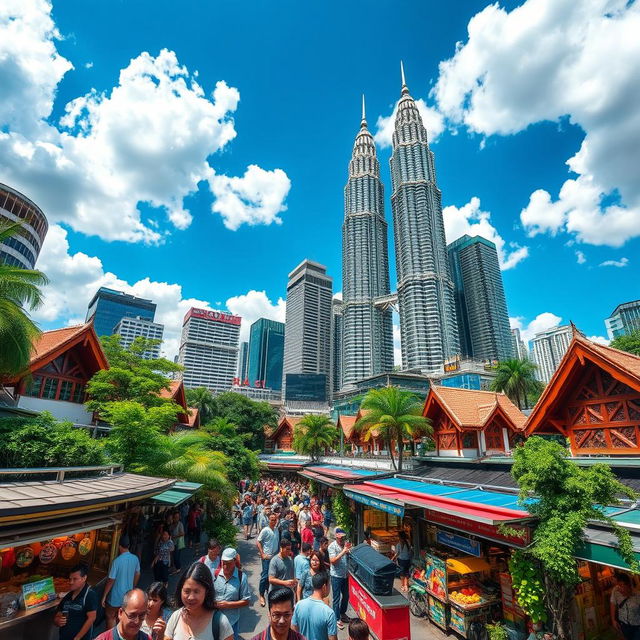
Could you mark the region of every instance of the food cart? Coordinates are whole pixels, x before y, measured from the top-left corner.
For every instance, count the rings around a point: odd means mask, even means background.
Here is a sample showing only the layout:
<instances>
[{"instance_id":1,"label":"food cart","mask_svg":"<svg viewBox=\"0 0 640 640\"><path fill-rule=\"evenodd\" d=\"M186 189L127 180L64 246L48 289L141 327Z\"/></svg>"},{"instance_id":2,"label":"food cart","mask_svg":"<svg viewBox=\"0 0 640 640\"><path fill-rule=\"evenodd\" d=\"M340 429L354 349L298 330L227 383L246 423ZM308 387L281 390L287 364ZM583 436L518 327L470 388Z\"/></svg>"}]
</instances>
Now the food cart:
<instances>
[{"instance_id":1,"label":"food cart","mask_svg":"<svg viewBox=\"0 0 640 640\"><path fill-rule=\"evenodd\" d=\"M491 609L500 602L496 587L487 580L491 566L483 559L475 557L464 557L448 558L428 553L424 553L424 567L414 566L411 577L413 581L424 587L428 597L427 605L429 620L445 631L452 630L466 639L472 623L477 620L484 621L490 619Z\"/></svg>"}]
</instances>

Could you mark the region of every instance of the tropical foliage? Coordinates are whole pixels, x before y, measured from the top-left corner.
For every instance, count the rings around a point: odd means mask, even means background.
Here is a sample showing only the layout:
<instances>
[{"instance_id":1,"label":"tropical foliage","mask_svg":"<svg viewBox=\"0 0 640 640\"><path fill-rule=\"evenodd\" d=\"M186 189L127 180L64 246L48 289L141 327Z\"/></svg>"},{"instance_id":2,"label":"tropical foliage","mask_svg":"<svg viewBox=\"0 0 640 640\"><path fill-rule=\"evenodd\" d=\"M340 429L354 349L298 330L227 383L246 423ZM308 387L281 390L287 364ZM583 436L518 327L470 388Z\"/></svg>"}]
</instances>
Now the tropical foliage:
<instances>
[{"instance_id":1,"label":"tropical foliage","mask_svg":"<svg viewBox=\"0 0 640 640\"><path fill-rule=\"evenodd\" d=\"M198 409L201 424L206 424L214 417L215 407L215 401L213 395L207 388L199 387L200 388L188 389L186 391L186 395L188 406Z\"/></svg>"},{"instance_id":2,"label":"tropical foliage","mask_svg":"<svg viewBox=\"0 0 640 640\"><path fill-rule=\"evenodd\" d=\"M416 437L432 434L432 428L429 419L422 416L423 401L413 393L392 386L379 389L373 389L368 392L362 402L361 409L365 415L355 423L355 429L363 434L363 440L367 441L373 437L381 437L387 445L394 468L402 472L403 464L403 455L405 439L413 442ZM398 448L398 459L397 464L393 454L394 444Z\"/></svg>"},{"instance_id":3,"label":"tropical foliage","mask_svg":"<svg viewBox=\"0 0 640 640\"><path fill-rule=\"evenodd\" d=\"M311 456L312 461L319 459L320 455L327 449L331 449L339 436L336 427L328 417L320 415L307 415L294 427L292 448L298 453Z\"/></svg>"},{"instance_id":4,"label":"tropical foliage","mask_svg":"<svg viewBox=\"0 0 640 640\"><path fill-rule=\"evenodd\" d=\"M237 427L237 432L242 436L246 435L245 445L252 450L262 450L264 445L264 429L265 425L275 428L277 424L277 412L266 402L258 402L234 392L226 392L215 396L214 403L213 416L225 418Z\"/></svg>"},{"instance_id":5,"label":"tropical foliage","mask_svg":"<svg viewBox=\"0 0 640 640\"><path fill-rule=\"evenodd\" d=\"M41 271L25 269L0 262L0 379L19 374L28 366L33 349L34 342L40 334L40 330L29 316L29 312L41 306L43 300L40 288L48 283L47 277ZM0 225L0 244L21 232L22 224Z\"/></svg>"},{"instance_id":6,"label":"tropical foliage","mask_svg":"<svg viewBox=\"0 0 640 640\"><path fill-rule=\"evenodd\" d=\"M338 490L332 498L332 512L336 522L336 526L345 530L350 537L354 532L354 516L349 504L349 502L342 490Z\"/></svg>"},{"instance_id":7,"label":"tropical foliage","mask_svg":"<svg viewBox=\"0 0 640 640\"><path fill-rule=\"evenodd\" d=\"M92 438L85 430L76 428L69 422L60 422L46 411L36 417L0 418L0 468L29 468L67 466L89 466L105 464L106 460L100 443Z\"/></svg>"},{"instance_id":8,"label":"tropical foliage","mask_svg":"<svg viewBox=\"0 0 640 640\"><path fill-rule=\"evenodd\" d=\"M521 409L527 408L530 400L535 400L540 394L542 389L542 385L535 377L536 365L529 360L512 359L499 362L496 371L496 377L491 386L491 391L503 392Z\"/></svg>"},{"instance_id":9,"label":"tropical foliage","mask_svg":"<svg viewBox=\"0 0 640 640\"><path fill-rule=\"evenodd\" d=\"M127 349L122 346L118 335L102 336L101 341L110 368L97 372L88 383L87 389L90 399L86 406L92 411L97 411L101 416L107 411L110 404L115 402L134 401L146 408L157 407L168 404L176 405L172 400L161 397L161 391L169 389L171 381L167 376L181 370L182 367L164 358L145 359L142 355L158 342L138 336Z\"/></svg>"},{"instance_id":10,"label":"tropical foliage","mask_svg":"<svg viewBox=\"0 0 640 640\"><path fill-rule=\"evenodd\" d=\"M575 637L572 630L570 613L576 586L580 580L574 555L583 540L586 525L592 521L605 523L612 528L618 539L618 552L633 571L638 569L629 532L622 528L605 513L606 506L619 504L620 495L636 500L635 492L617 480L609 466L598 464L584 468L569 460L567 450L559 444L534 436L515 449L512 473L520 488L520 502L538 520L531 545L525 549L517 551L511 564L511 573L520 604L531 617L540 619L542 602L550 613L554 632L560 640L569 640Z\"/></svg>"},{"instance_id":11,"label":"tropical foliage","mask_svg":"<svg viewBox=\"0 0 640 640\"><path fill-rule=\"evenodd\" d=\"M640 328L625 335L618 336L611 341L610 346L614 348L640 356Z\"/></svg>"}]
</instances>

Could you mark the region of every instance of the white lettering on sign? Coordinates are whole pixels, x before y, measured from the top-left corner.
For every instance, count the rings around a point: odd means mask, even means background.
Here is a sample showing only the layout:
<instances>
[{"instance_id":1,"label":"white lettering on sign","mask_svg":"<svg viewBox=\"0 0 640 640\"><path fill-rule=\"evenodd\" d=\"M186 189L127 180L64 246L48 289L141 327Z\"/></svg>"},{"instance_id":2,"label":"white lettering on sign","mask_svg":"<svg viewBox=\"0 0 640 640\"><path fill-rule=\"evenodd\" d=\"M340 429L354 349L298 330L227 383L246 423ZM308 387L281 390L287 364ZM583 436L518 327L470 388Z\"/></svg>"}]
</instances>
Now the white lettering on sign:
<instances>
[{"instance_id":1,"label":"white lettering on sign","mask_svg":"<svg viewBox=\"0 0 640 640\"><path fill-rule=\"evenodd\" d=\"M184 318L185 323L190 317L202 318L228 324L237 325L241 325L241 317L215 310L211 310L191 308Z\"/></svg>"}]
</instances>

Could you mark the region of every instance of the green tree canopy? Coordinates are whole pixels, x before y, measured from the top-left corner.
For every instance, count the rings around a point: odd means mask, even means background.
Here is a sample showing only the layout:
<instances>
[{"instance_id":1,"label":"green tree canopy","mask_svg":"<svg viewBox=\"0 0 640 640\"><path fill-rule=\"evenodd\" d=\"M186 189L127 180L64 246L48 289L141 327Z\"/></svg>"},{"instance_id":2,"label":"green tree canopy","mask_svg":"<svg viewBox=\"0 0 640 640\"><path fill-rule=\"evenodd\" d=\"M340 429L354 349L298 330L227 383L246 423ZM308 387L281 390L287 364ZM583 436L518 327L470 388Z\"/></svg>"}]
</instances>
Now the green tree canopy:
<instances>
[{"instance_id":1,"label":"green tree canopy","mask_svg":"<svg viewBox=\"0 0 640 640\"><path fill-rule=\"evenodd\" d=\"M100 441L91 438L87 431L75 427L69 422L58 422L49 412L44 412L34 418L0 418L0 467L11 468L27 468L69 466L90 466L107 464Z\"/></svg>"},{"instance_id":2,"label":"green tree canopy","mask_svg":"<svg viewBox=\"0 0 640 640\"><path fill-rule=\"evenodd\" d=\"M105 414L110 403L125 401L136 402L147 408L161 406L165 404L176 404L171 400L160 396L161 391L170 389L171 380L166 375L181 371L182 367L164 358L145 359L142 355L158 342L138 336L127 349L122 346L118 335L101 337L101 342L109 364L109 369L98 371L87 384L89 399L87 406L90 410L99 412L101 416Z\"/></svg>"},{"instance_id":3,"label":"green tree canopy","mask_svg":"<svg viewBox=\"0 0 640 640\"><path fill-rule=\"evenodd\" d=\"M515 449L512 474L520 486L520 502L538 521L534 532L532 546L516 552L510 567L520 605L534 618L540 619L544 607L539 607L542 602L552 615L553 629L560 640L569 640L573 638L569 613L576 585L579 581L578 569L574 554L584 539L584 529L590 521L602 522L613 528L618 538L620 554L634 571L638 568L629 534L605 513L606 506L619 504L620 495L636 500L636 493L616 479L610 467L603 463L583 468L568 459L568 451L558 443L534 436Z\"/></svg>"},{"instance_id":4,"label":"green tree canopy","mask_svg":"<svg viewBox=\"0 0 640 640\"><path fill-rule=\"evenodd\" d=\"M40 330L29 316L29 312L41 306L43 300L40 288L48 284L48 279L42 272L9 265L0 260L0 380L22 373L28 366L33 350L33 344L40 334ZM22 232L22 224L0 224L0 244Z\"/></svg>"},{"instance_id":5,"label":"green tree canopy","mask_svg":"<svg viewBox=\"0 0 640 640\"><path fill-rule=\"evenodd\" d=\"M640 328L625 335L618 336L611 341L610 346L617 349L640 356Z\"/></svg>"},{"instance_id":6,"label":"green tree canopy","mask_svg":"<svg viewBox=\"0 0 640 640\"><path fill-rule=\"evenodd\" d=\"M415 437L432 434L432 429L430 420L422 416L423 401L413 393L399 389L398 387L391 386L379 389L373 389L368 392L362 402L361 409L365 412L363 416L355 425L355 429L362 433L365 441L379 434L387 444L393 465L396 470L402 471L404 442L407 438L413 442ZM397 465L393 453L393 443L397 443L398 451L398 460Z\"/></svg>"},{"instance_id":7,"label":"green tree canopy","mask_svg":"<svg viewBox=\"0 0 640 640\"><path fill-rule=\"evenodd\" d=\"M213 417L225 418L237 427L237 432L242 436L246 436L245 445L252 450L262 450L264 443L264 426L267 425L273 428L277 425L277 412L266 402L258 402L234 392L225 392L214 397Z\"/></svg>"},{"instance_id":8,"label":"green tree canopy","mask_svg":"<svg viewBox=\"0 0 640 640\"><path fill-rule=\"evenodd\" d=\"M296 452L305 455L310 455L312 460L317 460L325 449L332 447L338 438L338 432L335 425L327 416L319 415L307 415L294 427L293 442L293 447Z\"/></svg>"},{"instance_id":9,"label":"green tree canopy","mask_svg":"<svg viewBox=\"0 0 640 640\"><path fill-rule=\"evenodd\" d=\"M187 402L189 407L195 408L199 411L200 421L201 424L205 424L211 420L214 415L215 403L213 395L207 388L203 387L191 389L186 389L186 394Z\"/></svg>"},{"instance_id":10,"label":"green tree canopy","mask_svg":"<svg viewBox=\"0 0 640 640\"><path fill-rule=\"evenodd\" d=\"M529 360L511 359L499 362L496 372L497 375L491 386L491 390L505 393L520 409L527 408L528 402L528 398L537 398L541 392L542 388L541 384L535 377L536 365Z\"/></svg>"}]
</instances>

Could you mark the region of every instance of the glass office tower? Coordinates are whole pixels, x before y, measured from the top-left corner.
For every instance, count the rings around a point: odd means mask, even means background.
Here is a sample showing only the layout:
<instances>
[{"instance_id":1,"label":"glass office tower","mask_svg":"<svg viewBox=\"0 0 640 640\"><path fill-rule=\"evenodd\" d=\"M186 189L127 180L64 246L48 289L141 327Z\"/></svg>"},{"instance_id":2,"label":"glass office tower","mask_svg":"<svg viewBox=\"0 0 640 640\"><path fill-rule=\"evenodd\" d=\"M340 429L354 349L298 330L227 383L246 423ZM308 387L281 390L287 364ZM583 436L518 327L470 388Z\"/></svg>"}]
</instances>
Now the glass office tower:
<instances>
[{"instance_id":1,"label":"glass office tower","mask_svg":"<svg viewBox=\"0 0 640 640\"><path fill-rule=\"evenodd\" d=\"M284 343L285 327L284 323L264 318L260 318L251 325L248 355L248 377L250 386L258 386L278 391L282 389Z\"/></svg>"},{"instance_id":2,"label":"glass office tower","mask_svg":"<svg viewBox=\"0 0 640 640\"><path fill-rule=\"evenodd\" d=\"M125 317L135 318L139 317L153 322L155 318L156 304L150 300L139 298L119 291L101 287L90 301L86 317L86 322L93 320L95 330L98 336L113 335L117 324Z\"/></svg>"}]
</instances>

